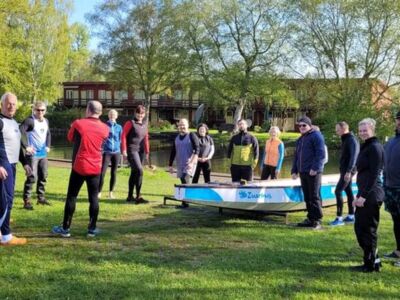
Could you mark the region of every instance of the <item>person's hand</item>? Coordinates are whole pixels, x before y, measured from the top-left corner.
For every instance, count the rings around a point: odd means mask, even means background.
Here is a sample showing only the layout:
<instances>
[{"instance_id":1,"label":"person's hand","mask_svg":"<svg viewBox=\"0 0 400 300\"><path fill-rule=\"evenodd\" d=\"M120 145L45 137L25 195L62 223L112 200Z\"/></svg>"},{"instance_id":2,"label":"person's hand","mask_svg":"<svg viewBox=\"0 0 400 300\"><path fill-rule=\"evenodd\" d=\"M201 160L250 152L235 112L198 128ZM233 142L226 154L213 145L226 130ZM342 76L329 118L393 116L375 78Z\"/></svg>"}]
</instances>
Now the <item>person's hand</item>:
<instances>
[{"instance_id":1,"label":"person's hand","mask_svg":"<svg viewBox=\"0 0 400 300\"><path fill-rule=\"evenodd\" d=\"M30 146L26 147L26 154L29 155L33 155L35 152L34 148Z\"/></svg>"},{"instance_id":2,"label":"person's hand","mask_svg":"<svg viewBox=\"0 0 400 300\"><path fill-rule=\"evenodd\" d=\"M346 172L344 176L344 180L347 182L349 182L351 179L351 172Z\"/></svg>"},{"instance_id":3,"label":"person's hand","mask_svg":"<svg viewBox=\"0 0 400 300\"><path fill-rule=\"evenodd\" d=\"M45 149L48 154L50 152L50 148L48 147L45 148Z\"/></svg>"},{"instance_id":4,"label":"person's hand","mask_svg":"<svg viewBox=\"0 0 400 300\"><path fill-rule=\"evenodd\" d=\"M317 175L317 171L315 171L311 169L309 173L310 176L316 176Z\"/></svg>"},{"instance_id":5,"label":"person's hand","mask_svg":"<svg viewBox=\"0 0 400 300\"><path fill-rule=\"evenodd\" d=\"M353 206L356 207L364 207L364 206L366 199L360 196L361 197L356 198L353 202Z\"/></svg>"},{"instance_id":6,"label":"person's hand","mask_svg":"<svg viewBox=\"0 0 400 300\"><path fill-rule=\"evenodd\" d=\"M296 173L292 173L294 174L291 174L292 179L295 180L298 178L298 174Z\"/></svg>"},{"instance_id":7,"label":"person's hand","mask_svg":"<svg viewBox=\"0 0 400 300\"><path fill-rule=\"evenodd\" d=\"M172 174L174 170L172 166L169 166L168 169L168 171Z\"/></svg>"},{"instance_id":8,"label":"person's hand","mask_svg":"<svg viewBox=\"0 0 400 300\"><path fill-rule=\"evenodd\" d=\"M5 180L8 176L8 174L4 167L0 167L0 180Z\"/></svg>"},{"instance_id":9,"label":"person's hand","mask_svg":"<svg viewBox=\"0 0 400 300\"><path fill-rule=\"evenodd\" d=\"M28 165L24 165L25 175L27 176L31 176L33 172L31 167Z\"/></svg>"},{"instance_id":10,"label":"person's hand","mask_svg":"<svg viewBox=\"0 0 400 300\"><path fill-rule=\"evenodd\" d=\"M123 151L122 154L124 157L127 157L127 151Z\"/></svg>"},{"instance_id":11,"label":"person's hand","mask_svg":"<svg viewBox=\"0 0 400 300\"><path fill-rule=\"evenodd\" d=\"M275 170L275 177L278 178L280 173L280 170Z\"/></svg>"}]
</instances>

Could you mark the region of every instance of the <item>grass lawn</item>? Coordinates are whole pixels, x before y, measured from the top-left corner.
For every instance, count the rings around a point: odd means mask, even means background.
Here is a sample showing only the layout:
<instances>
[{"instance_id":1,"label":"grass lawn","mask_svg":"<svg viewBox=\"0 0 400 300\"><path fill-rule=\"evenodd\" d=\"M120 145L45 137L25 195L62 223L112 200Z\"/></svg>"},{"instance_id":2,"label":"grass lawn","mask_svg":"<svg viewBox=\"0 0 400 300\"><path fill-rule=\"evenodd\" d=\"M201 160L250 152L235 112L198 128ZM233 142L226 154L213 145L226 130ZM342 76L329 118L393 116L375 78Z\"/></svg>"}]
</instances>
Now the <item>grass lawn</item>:
<instances>
[{"instance_id":1,"label":"grass lawn","mask_svg":"<svg viewBox=\"0 0 400 300\"><path fill-rule=\"evenodd\" d=\"M0 247L0 299L282 299L398 299L400 294L399 276L400 270L385 261L382 273L362 274L350 272L347 267L361 263L361 253L356 242L352 226L345 226L315 231L285 225L283 218L270 216L261 219L235 213L226 213L220 217L216 209L194 206L184 211L178 210L171 205L162 206L163 195L173 194L173 184L178 181L162 170L145 173L143 194L152 204L138 206L126 203L128 170L119 170L116 200L101 199L98 226L102 233L94 239L85 238L88 219L88 207L85 188L81 193L71 230L72 237L67 240L50 235L50 227L61 222L69 169L52 167L49 171L48 198L54 205L50 207L35 207L34 211L22 210L22 192L23 175L19 166L12 227L15 234L29 238L29 244L23 247ZM394 240L391 221L388 214L381 209L382 220L379 229L380 254L394 250ZM290 224L304 219L304 212L289 215ZM334 217L335 208L325 210L325 224Z\"/></svg>"}]
</instances>

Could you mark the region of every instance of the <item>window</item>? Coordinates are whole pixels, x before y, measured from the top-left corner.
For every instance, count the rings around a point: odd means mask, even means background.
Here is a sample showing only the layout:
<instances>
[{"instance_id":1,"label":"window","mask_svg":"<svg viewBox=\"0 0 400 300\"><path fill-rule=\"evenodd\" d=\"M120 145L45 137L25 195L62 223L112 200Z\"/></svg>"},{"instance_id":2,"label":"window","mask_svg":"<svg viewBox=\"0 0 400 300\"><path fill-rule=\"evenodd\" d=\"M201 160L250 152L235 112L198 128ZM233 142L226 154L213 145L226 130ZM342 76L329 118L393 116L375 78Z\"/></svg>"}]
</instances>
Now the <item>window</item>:
<instances>
[{"instance_id":1,"label":"window","mask_svg":"<svg viewBox=\"0 0 400 300\"><path fill-rule=\"evenodd\" d=\"M115 91L115 99L117 99L121 101L122 100L126 100L128 99L128 95L127 91L119 90L121 91Z\"/></svg>"},{"instance_id":2,"label":"window","mask_svg":"<svg viewBox=\"0 0 400 300\"><path fill-rule=\"evenodd\" d=\"M84 100L93 100L94 96L92 95L94 95L93 90L81 90L81 99Z\"/></svg>"},{"instance_id":3,"label":"window","mask_svg":"<svg viewBox=\"0 0 400 300\"><path fill-rule=\"evenodd\" d=\"M175 100L179 100L179 101L183 100L183 91L181 90L177 90L175 91L174 92L174 98Z\"/></svg>"},{"instance_id":4,"label":"window","mask_svg":"<svg viewBox=\"0 0 400 300\"><path fill-rule=\"evenodd\" d=\"M145 94L143 90L135 90L134 95L134 99L136 100L140 100L145 99Z\"/></svg>"},{"instance_id":5,"label":"window","mask_svg":"<svg viewBox=\"0 0 400 300\"><path fill-rule=\"evenodd\" d=\"M78 99L78 90L66 90L66 99L70 99L70 100L74 99Z\"/></svg>"}]
</instances>

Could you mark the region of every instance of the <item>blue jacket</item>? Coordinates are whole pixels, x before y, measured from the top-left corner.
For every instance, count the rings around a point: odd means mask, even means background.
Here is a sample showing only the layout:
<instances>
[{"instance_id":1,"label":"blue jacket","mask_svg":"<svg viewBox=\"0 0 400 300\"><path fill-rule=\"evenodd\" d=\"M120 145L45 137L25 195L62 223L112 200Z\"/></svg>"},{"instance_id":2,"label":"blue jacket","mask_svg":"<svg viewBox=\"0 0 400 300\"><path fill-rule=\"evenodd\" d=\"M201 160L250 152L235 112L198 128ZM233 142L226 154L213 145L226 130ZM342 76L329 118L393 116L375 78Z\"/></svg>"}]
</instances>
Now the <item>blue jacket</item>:
<instances>
[{"instance_id":1,"label":"blue jacket","mask_svg":"<svg viewBox=\"0 0 400 300\"><path fill-rule=\"evenodd\" d=\"M318 172L318 173L322 173L323 169L323 164L325 157L325 147L324 138L321 132L312 129L300 137L296 142L296 146L292 168L291 172L292 174L303 173L308 173L311 169Z\"/></svg>"},{"instance_id":2,"label":"blue jacket","mask_svg":"<svg viewBox=\"0 0 400 300\"><path fill-rule=\"evenodd\" d=\"M103 153L120 153L121 151L121 144L122 126L116 123L112 123L111 121L107 121L106 123L109 128L109 135L104 145Z\"/></svg>"},{"instance_id":3,"label":"blue jacket","mask_svg":"<svg viewBox=\"0 0 400 300\"><path fill-rule=\"evenodd\" d=\"M384 183L385 187L394 188L400 188L400 133L396 133L396 136L390 139L387 143L384 148L385 152L384 159Z\"/></svg>"}]
</instances>

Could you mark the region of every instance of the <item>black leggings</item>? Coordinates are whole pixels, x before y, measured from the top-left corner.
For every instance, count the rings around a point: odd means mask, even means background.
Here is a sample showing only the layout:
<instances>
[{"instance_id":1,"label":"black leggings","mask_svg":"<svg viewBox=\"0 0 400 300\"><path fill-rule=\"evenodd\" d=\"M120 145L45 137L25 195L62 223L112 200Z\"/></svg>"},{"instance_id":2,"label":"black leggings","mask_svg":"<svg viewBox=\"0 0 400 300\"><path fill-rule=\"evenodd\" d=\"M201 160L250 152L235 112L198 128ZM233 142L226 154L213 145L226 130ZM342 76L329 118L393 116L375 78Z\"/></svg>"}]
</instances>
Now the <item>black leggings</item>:
<instances>
[{"instance_id":1,"label":"black leggings","mask_svg":"<svg viewBox=\"0 0 400 300\"><path fill-rule=\"evenodd\" d=\"M261 180L267 180L270 176L271 178L272 179L277 179L276 174L276 166L272 166L263 164L263 167L261 176Z\"/></svg>"},{"instance_id":2,"label":"black leggings","mask_svg":"<svg viewBox=\"0 0 400 300\"><path fill-rule=\"evenodd\" d=\"M198 183L201 171L203 172L204 180L205 183L209 183L210 181L211 166L211 162L209 161L205 161L207 162L198 162L197 165L193 178L192 183Z\"/></svg>"},{"instance_id":3,"label":"black leggings","mask_svg":"<svg viewBox=\"0 0 400 300\"><path fill-rule=\"evenodd\" d=\"M354 200L354 197L352 189L352 179L349 180L351 181L346 182L344 178L345 174L346 173L340 173L340 178L336 186L335 193L337 204L337 216L342 216L343 212L343 199L342 192L345 191L347 198L348 214L354 214L354 209L352 204Z\"/></svg>"},{"instance_id":4,"label":"black leggings","mask_svg":"<svg viewBox=\"0 0 400 300\"><path fill-rule=\"evenodd\" d=\"M116 175L118 167L118 165L120 161L120 153L104 153L103 155L102 168L100 181L99 188L99 192L101 192L103 187L105 175L108 167L111 162L111 170L110 179L109 190L111 193L114 189L116 181Z\"/></svg>"},{"instance_id":5,"label":"black leggings","mask_svg":"<svg viewBox=\"0 0 400 300\"><path fill-rule=\"evenodd\" d=\"M130 152L128 156L128 160L130 164L131 170L129 181L129 185L128 198L132 198L134 189L136 186L136 197L139 198L142 184L143 176L143 165L142 167L144 157L144 153L142 152Z\"/></svg>"},{"instance_id":6,"label":"black leggings","mask_svg":"<svg viewBox=\"0 0 400 300\"><path fill-rule=\"evenodd\" d=\"M100 175L83 176L72 170L70 176L68 189L64 212L63 228L66 229L70 228L72 220L73 215L76 207L76 200L80 190L82 186L85 181L87 186L89 201L89 215L90 219L88 227L89 230L95 230L99 211L98 192L99 187Z\"/></svg>"},{"instance_id":7,"label":"black leggings","mask_svg":"<svg viewBox=\"0 0 400 300\"><path fill-rule=\"evenodd\" d=\"M400 251L400 215L396 215L390 214L392 215L393 223L393 228L396 241L396 246L398 251Z\"/></svg>"}]
</instances>

